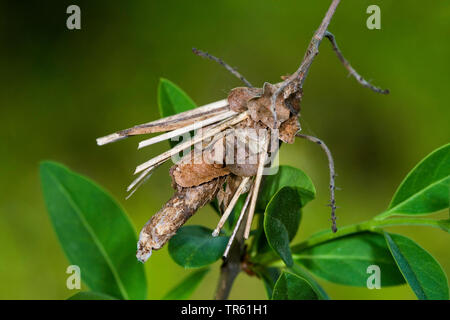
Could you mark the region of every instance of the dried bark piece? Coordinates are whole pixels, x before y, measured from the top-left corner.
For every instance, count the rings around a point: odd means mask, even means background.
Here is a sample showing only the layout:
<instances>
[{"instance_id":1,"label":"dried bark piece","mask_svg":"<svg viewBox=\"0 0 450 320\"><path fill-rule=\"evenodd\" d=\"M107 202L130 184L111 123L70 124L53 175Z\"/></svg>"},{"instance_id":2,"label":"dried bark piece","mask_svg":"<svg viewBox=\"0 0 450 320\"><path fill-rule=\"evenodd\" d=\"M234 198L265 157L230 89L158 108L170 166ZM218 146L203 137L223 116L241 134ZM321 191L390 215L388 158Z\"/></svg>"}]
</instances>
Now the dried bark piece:
<instances>
[{"instance_id":1,"label":"dried bark piece","mask_svg":"<svg viewBox=\"0 0 450 320\"><path fill-rule=\"evenodd\" d=\"M268 127L274 129L274 121L273 116L271 110L271 98L274 93L278 87L266 82L263 88L263 94L259 97L254 98L248 101L247 106L252 120L256 121L260 121ZM280 94L277 98L275 105L275 111L277 115L277 128L280 124L288 119L290 115L290 110L286 105L284 101L284 97Z\"/></svg>"},{"instance_id":2,"label":"dried bark piece","mask_svg":"<svg viewBox=\"0 0 450 320\"><path fill-rule=\"evenodd\" d=\"M281 124L279 131L279 139L284 142L290 144L294 143L295 139L295 136L301 128L300 125L298 118L296 115L292 115L289 119Z\"/></svg>"},{"instance_id":3,"label":"dried bark piece","mask_svg":"<svg viewBox=\"0 0 450 320\"><path fill-rule=\"evenodd\" d=\"M139 261L144 262L151 256L152 250L157 250L161 248L194 213L213 199L225 181L225 178L221 177L195 187L187 188L180 188L164 206L154 215L150 219L141 230L139 238L137 253L136 255Z\"/></svg>"},{"instance_id":4,"label":"dried bark piece","mask_svg":"<svg viewBox=\"0 0 450 320\"><path fill-rule=\"evenodd\" d=\"M181 187L190 187L197 186L206 182L210 181L215 178L228 175L230 172L224 165L210 162L205 162L205 158L210 151L205 151L205 153L192 150L189 154L184 157L175 165L169 170L172 177L174 184Z\"/></svg>"},{"instance_id":5,"label":"dried bark piece","mask_svg":"<svg viewBox=\"0 0 450 320\"><path fill-rule=\"evenodd\" d=\"M284 99L285 104L289 109L293 115L297 115L300 111L300 105L303 94L303 92L302 88L298 88L296 83L287 86L284 92L283 93L284 98L285 96L285 101Z\"/></svg>"},{"instance_id":6,"label":"dried bark piece","mask_svg":"<svg viewBox=\"0 0 450 320\"><path fill-rule=\"evenodd\" d=\"M237 88L232 89L227 99L231 110L238 112L242 112L247 110L247 102L251 99L256 97L260 97L262 93L262 89L260 88L237 87Z\"/></svg>"}]
</instances>

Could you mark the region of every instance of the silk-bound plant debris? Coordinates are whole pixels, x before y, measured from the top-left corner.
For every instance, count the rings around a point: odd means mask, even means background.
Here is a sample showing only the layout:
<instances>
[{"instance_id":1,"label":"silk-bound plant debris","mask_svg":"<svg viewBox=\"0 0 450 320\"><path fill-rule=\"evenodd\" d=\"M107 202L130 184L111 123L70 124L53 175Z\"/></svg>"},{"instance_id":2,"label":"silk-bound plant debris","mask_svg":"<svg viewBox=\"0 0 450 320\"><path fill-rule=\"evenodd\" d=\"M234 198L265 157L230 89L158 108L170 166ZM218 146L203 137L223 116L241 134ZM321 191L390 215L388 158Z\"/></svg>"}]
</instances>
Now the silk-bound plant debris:
<instances>
[{"instance_id":1,"label":"silk-bound plant debris","mask_svg":"<svg viewBox=\"0 0 450 320\"><path fill-rule=\"evenodd\" d=\"M136 167L136 177L127 188L128 198L147 181L152 184L151 174L167 161L174 161L167 177L172 181L173 196L164 203L158 212L149 214L149 221L141 228L138 238L124 210L108 193L91 181L54 162L42 162L41 167L42 187L50 218L69 261L83 270L83 280L91 291L78 293L71 299L145 299L147 288L143 263L152 263L152 255L165 246L176 264L193 271L162 299L187 299L211 269L210 265L221 259L220 273L214 298L227 299L238 275L242 272L263 282L268 299L299 300L321 300L340 297L330 297L316 279L357 287L387 287L407 283L419 299L449 299L448 279L438 262L424 249L408 237L386 231L390 226L413 226L432 227L448 233L450 229L450 219L436 219L425 216L450 208L450 143L433 151L414 167L399 185L387 210L374 215L373 219L350 225L337 225L334 160L329 147L319 138L301 133L300 110L308 106L302 104L303 86L322 41L328 39L339 60L358 83L378 94L389 94L388 90L375 87L356 72L341 52L334 36L328 29L340 0L333 0L311 41L297 70L274 84L266 82L260 87L256 87L222 60L198 49L193 49L195 54L219 63L243 82L243 86L232 89L223 99L198 107L185 92L169 80L161 79L158 89L158 102L161 119L138 125L97 139L98 146L131 137L159 133L140 142L139 149L166 141L170 142L170 149ZM292 243L301 225L304 207L316 198L316 188L307 174L298 168L277 164L278 150L284 144L292 144L298 137L317 144L323 150L328 162L329 185L319 187L330 194L329 201L331 225L298 243ZM213 230L201 225L184 225L200 209L209 204L217 213L217 226Z\"/></svg>"}]
</instances>

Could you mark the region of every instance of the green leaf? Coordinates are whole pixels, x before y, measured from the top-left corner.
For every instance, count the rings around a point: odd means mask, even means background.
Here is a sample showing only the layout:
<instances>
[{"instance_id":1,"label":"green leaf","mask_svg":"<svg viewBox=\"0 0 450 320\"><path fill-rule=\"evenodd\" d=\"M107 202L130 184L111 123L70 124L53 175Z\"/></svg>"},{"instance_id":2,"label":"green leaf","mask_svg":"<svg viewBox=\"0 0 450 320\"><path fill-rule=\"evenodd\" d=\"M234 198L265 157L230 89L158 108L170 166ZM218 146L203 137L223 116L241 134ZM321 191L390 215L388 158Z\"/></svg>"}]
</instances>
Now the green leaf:
<instances>
[{"instance_id":1,"label":"green leaf","mask_svg":"<svg viewBox=\"0 0 450 320\"><path fill-rule=\"evenodd\" d=\"M293 273L303 278L309 283L320 300L330 300L329 296L328 295L318 282L314 279L310 273L300 265L298 264L294 264L289 270Z\"/></svg>"},{"instance_id":2,"label":"green leaf","mask_svg":"<svg viewBox=\"0 0 450 320\"><path fill-rule=\"evenodd\" d=\"M275 194L285 186L296 188L301 196L301 203L303 208L307 203L315 198L316 190L311 180L302 170L289 166L279 166L279 170L277 174L265 176L258 197L256 209L257 212L264 212L268 204Z\"/></svg>"},{"instance_id":3,"label":"green leaf","mask_svg":"<svg viewBox=\"0 0 450 320\"><path fill-rule=\"evenodd\" d=\"M174 261L178 264L186 268L196 268L205 266L213 263L219 259L224 253L229 237L222 236L214 237L212 235L212 230L201 226L186 226L181 228L180 228L176 235L169 241L169 252Z\"/></svg>"},{"instance_id":4,"label":"green leaf","mask_svg":"<svg viewBox=\"0 0 450 320\"><path fill-rule=\"evenodd\" d=\"M281 273L280 268L270 267L258 266L258 267L254 269L254 271L263 282L266 292L268 299L271 299L273 292L273 291L275 284Z\"/></svg>"},{"instance_id":5,"label":"green leaf","mask_svg":"<svg viewBox=\"0 0 450 320\"><path fill-rule=\"evenodd\" d=\"M384 235L387 243L404 277L418 298L422 300L449 300L449 295L448 280L439 263L425 250L416 243L410 239L401 235L395 234L390 234L385 232Z\"/></svg>"},{"instance_id":6,"label":"green leaf","mask_svg":"<svg viewBox=\"0 0 450 320\"><path fill-rule=\"evenodd\" d=\"M290 241L294 238L299 226L301 218L301 210L302 206L300 189L296 188L288 187L284 187L277 192L267 206L264 216L264 229L267 240L272 249L280 256L287 266L292 266L293 262L289 245Z\"/></svg>"},{"instance_id":7,"label":"green leaf","mask_svg":"<svg viewBox=\"0 0 450 320\"><path fill-rule=\"evenodd\" d=\"M450 200L450 144L448 144L434 151L425 158L409 173L396 192L387 211L378 216L377 219L382 219L394 215L406 215L429 214L444 209L449 208Z\"/></svg>"},{"instance_id":8,"label":"green leaf","mask_svg":"<svg viewBox=\"0 0 450 320\"><path fill-rule=\"evenodd\" d=\"M161 78L159 83L158 90L158 104L161 117L167 117L173 115L196 108L196 105L193 101L185 92L172 82L166 79Z\"/></svg>"},{"instance_id":9,"label":"green leaf","mask_svg":"<svg viewBox=\"0 0 450 320\"><path fill-rule=\"evenodd\" d=\"M284 271L280 276L275 285L273 291L272 300L318 300L318 297L309 283L305 279L298 276L294 274Z\"/></svg>"},{"instance_id":10,"label":"green leaf","mask_svg":"<svg viewBox=\"0 0 450 320\"><path fill-rule=\"evenodd\" d=\"M196 105L190 97L180 88L172 82L166 79L161 78L159 83L158 90L158 103L160 115L162 118L170 116L186 111L196 108ZM178 142L182 142L182 136L179 141L173 140L169 140L170 147L174 147Z\"/></svg>"},{"instance_id":11,"label":"green leaf","mask_svg":"<svg viewBox=\"0 0 450 320\"><path fill-rule=\"evenodd\" d=\"M258 223L256 231L249 251L252 258L259 256L268 252L273 252L269 244L268 244L266 236L264 230L264 215L259 215L258 218Z\"/></svg>"},{"instance_id":12,"label":"green leaf","mask_svg":"<svg viewBox=\"0 0 450 320\"><path fill-rule=\"evenodd\" d=\"M96 184L88 179L73 172L61 165L53 162L44 162L39 166L44 197L49 214L55 230L63 249L71 264L80 266L81 277L91 290L107 294L122 299L146 299L146 280L143 266L137 260L135 256L137 238L135 231L128 217L116 201Z\"/></svg>"},{"instance_id":13,"label":"green leaf","mask_svg":"<svg viewBox=\"0 0 450 320\"><path fill-rule=\"evenodd\" d=\"M438 223L439 227L443 230L449 233L450 233L450 219L445 219L447 220L439 220Z\"/></svg>"},{"instance_id":14,"label":"green leaf","mask_svg":"<svg viewBox=\"0 0 450 320\"><path fill-rule=\"evenodd\" d=\"M210 203L210 205L216 213L217 213L220 217L221 213L218 202L217 198L214 198Z\"/></svg>"},{"instance_id":15,"label":"green leaf","mask_svg":"<svg viewBox=\"0 0 450 320\"><path fill-rule=\"evenodd\" d=\"M329 281L345 285L366 287L368 277L367 268L371 265L378 265L382 271L381 282L381 286L390 286L404 283L404 280L390 252L382 235L376 233L364 232L339 238L305 249L293 252L294 259L302 264L314 274Z\"/></svg>"},{"instance_id":16,"label":"green leaf","mask_svg":"<svg viewBox=\"0 0 450 320\"><path fill-rule=\"evenodd\" d=\"M108 295L101 293L88 291L88 292L81 291L83 292L79 292L68 298L67 300L117 300L117 299Z\"/></svg>"},{"instance_id":17,"label":"green leaf","mask_svg":"<svg viewBox=\"0 0 450 320\"><path fill-rule=\"evenodd\" d=\"M188 299L198 286L201 282L205 276L210 270L208 267L203 269L197 270L191 273L171 290L161 299L166 300L184 300Z\"/></svg>"}]
</instances>

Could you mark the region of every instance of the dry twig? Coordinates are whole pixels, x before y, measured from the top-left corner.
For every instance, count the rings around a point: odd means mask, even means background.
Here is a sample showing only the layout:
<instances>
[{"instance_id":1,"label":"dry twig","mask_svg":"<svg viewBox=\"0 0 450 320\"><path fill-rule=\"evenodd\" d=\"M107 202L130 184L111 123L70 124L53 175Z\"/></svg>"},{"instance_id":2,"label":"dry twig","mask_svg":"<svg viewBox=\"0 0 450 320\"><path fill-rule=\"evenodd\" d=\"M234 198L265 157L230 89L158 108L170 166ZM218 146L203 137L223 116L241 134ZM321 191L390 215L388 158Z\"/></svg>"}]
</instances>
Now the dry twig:
<instances>
[{"instance_id":1,"label":"dry twig","mask_svg":"<svg viewBox=\"0 0 450 320\"><path fill-rule=\"evenodd\" d=\"M363 86L369 88L375 92L377 93L384 94L389 94L389 90L387 89L382 89L372 85L361 76L356 71L345 58L339 49L337 43L333 34L327 31L324 36L329 39L335 52L337 56L344 66L355 79Z\"/></svg>"},{"instance_id":2,"label":"dry twig","mask_svg":"<svg viewBox=\"0 0 450 320\"><path fill-rule=\"evenodd\" d=\"M326 154L328 161L330 177L330 182L329 186L330 192L330 201L329 206L331 207L331 211L332 231L337 232L336 220L337 218L335 213L336 209L335 192L336 188L335 183L335 175L336 177L334 166L334 161L330 150L323 141L315 137L307 135L302 134L298 134L295 136L306 139L315 143L319 145L323 150Z\"/></svg>"},{"instance_id":3,"label":"dry twig","mask_svg":"<svg viewBox=\"0 0 450 320\"><path fill-rule=\"evenodd\" d=\"M194 54L195 54L201 57L209 59L218 63L225 68L231 73L243 82L244 82L247 87L253 88L253 87L250 82L235 69L230 66L221 59L201 50L194 48L192 50Z\"/></svg>"}]
</instances>

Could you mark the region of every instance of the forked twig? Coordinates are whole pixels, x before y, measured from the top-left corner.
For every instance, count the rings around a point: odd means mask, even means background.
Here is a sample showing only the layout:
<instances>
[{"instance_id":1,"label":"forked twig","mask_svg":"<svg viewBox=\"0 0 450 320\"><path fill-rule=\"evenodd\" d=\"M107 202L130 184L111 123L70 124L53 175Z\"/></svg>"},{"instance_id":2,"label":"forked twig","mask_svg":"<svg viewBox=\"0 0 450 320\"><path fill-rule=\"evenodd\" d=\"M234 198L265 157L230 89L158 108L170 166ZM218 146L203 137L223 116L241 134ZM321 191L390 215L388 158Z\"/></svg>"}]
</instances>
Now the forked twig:
<instances>
[{"instance_id":1,"label":"forked twig","mask_svg":"<svg viewBox=\"0 0 450 320\"><path fill-rule=\"evenodd\" d=\"M338 46L334 36L333 34L327 31L326 30L325 36L328 40L329 39L335 52L337 56L344 66L355 79L363 86L369 88L373 91L377 93L384 94L389 94L389 90L387 89L382 89L373 85L367 81L360 75L356 72L356 71L345 58L341 52Z\"/></svg>"},{"instance_id":2,"label":"forked twig","mask_svg":"<svg viewBox=\"0 0 450 320\"><path fill-rule=\"evenodd\" d=\"M214 56L208 53L203 51L196 48L192 48L193 53L201 57L209 59L218 63L225 68L231 73L238 78L248 86L248 87L253 88L253 87L250 82L235 69L230 66L221 59Z\"/></svg>"},{"instance_id":3,"label":"forked twig","mask_svg":"<svg viewBox=\"0 0 450 320\"><path fill-rule=\"evenodd\" d=\"M337 232L336 220L336 216L335 211L336 211L335 190L336 189L335 182L335 175L336 177L334 166L334 161L330 150L323 141L315 137L307 135L302 134L298 134L295 136L306 139L320 145L320 146L326 154L328 161L330 177L330 201L329 206L331 207L331 211L332 231Z\"/></svg>"}]
</instances>

